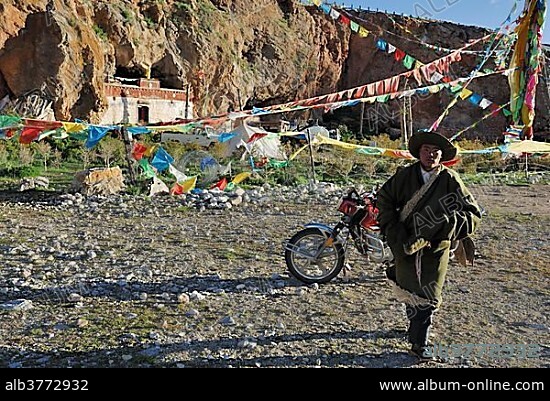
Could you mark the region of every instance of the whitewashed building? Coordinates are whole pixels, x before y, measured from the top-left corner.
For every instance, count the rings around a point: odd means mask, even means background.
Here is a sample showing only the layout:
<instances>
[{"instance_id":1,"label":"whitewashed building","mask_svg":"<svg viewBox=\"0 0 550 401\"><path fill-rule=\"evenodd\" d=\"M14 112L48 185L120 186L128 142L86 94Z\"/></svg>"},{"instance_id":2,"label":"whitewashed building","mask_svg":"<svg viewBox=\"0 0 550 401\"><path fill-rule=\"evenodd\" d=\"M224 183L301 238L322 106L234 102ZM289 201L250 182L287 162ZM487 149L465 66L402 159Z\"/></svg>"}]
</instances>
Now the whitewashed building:
<instances>
[{"instance_id":1,"label":"whitewashed building","mask_svg":"<svg viewBox=\"0 0 550 401\"><path fill-rule=\"evenodd\" d=\"M123 80L127 82L137 81L137 85L124 84L119 82L110 82L104 84L106 96L108 100L108 108L100 123L105 125L125 123L146 125L156 123L173 121L178 119L193 118L193 105L191 99L188 99L186 91L161 88L159 79L150 79L143 78L132 80Z\"/></svg>"}]
</instances>

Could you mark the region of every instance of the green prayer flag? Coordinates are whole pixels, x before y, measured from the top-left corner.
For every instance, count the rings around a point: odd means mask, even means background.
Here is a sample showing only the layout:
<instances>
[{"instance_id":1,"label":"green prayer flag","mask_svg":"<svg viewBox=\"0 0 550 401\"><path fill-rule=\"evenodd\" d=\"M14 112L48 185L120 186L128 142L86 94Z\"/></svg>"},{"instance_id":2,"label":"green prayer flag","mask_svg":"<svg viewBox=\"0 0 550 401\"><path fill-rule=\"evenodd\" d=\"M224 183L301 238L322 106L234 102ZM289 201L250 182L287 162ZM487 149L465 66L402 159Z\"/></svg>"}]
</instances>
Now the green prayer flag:
<instances>
[{"instance_id":1,"label":"green prayer flag","mask_svg":"<svg viewBox=\"0 0 550 401\"><path fill-rule=\"evenodd\" d=\"M382 155L384 151L384 149L380 148L359 148L355 151L358 153L368 155Z\"/></svg>"},{"instance_id":2,"label":"green prayer flag","mask_svg":"<svg viewBox=\"0 0 550 401\"><path fill-rule=\"evenodd\" d=\"M416 59L411 56L407 54L404 58L403 61L403 65L408 69L412 69L415 64L416 60Z\"/></svg>"},{"instance_id":3,"label":"green prayer flag","mask_svg":"<svg viewBox=\"0 0 550 401\"><path fill-rule=\"evenodd\" d=\"M289 165L289 161L279 161L272 159L270 159L269 162L269 166L276 168L281 168L286 167Z\"/></svg>"},{"instance_id":4,"label":"green prayer flag","mask_svg":"<svg viewBox=\"0 0 550 401\"><path fill-rule=\"evenodd\" d=\"M463 87L460 85L456 85L451 87L451 91L452 93L456 93L462 91Z\"/></svg>"},{"instance_id":5,"label":"green prayer flag","mask_svg":"<svg viewBox=\"0 0 550 401\"><path fill-rule=\"evenodd\" d=\"M17 125L21 122L21 118L16 116L8 115L1 115L0 118L0 128L5 127L12 127Z\"/></svg>"},{"instance_id":6,"label":"green prayer flag","mask_svg":"<svg viewBox=\"0 0 550 401\"><path fill-rule=\"evenodd\" d=\"M376 101L380 103L385 103L390 100L390 95L388 94L389 95L384 95L378 96L376 97Z\"/></svg>"},{"instance_id":7,"label":"green prayer flag","mask_svg":"<svg viewBox=\"0 0 550 401\"><path fill-rule=\"evenodd\" d=\"M139 162L140 167L143 169L144 175L148 178L152 178L156 176L156 174L146 158L142 158Z\"/></svg>"},{"instance_id":8,"label":"green prayer flag","mask_svg":"<svg viewBox=\"0 0 550 401\"><path fill-rule=\"evenodd\" d=\"M87 140L88 136L87 131L79 131L81 132L74 133L70 133L69 136L71 138L83 141Z\"/></svg>"}]
</instances>

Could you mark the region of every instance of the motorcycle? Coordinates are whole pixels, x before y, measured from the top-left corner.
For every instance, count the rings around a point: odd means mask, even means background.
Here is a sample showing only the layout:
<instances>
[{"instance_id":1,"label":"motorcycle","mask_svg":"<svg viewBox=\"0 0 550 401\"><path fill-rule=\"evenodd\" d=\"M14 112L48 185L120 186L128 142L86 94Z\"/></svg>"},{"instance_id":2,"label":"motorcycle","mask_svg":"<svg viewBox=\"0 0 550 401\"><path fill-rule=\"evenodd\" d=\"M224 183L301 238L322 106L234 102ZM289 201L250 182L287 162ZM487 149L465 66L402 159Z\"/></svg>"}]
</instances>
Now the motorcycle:
<instances>
[{"instance_id":1,"label":"motorcycle","mask_svg":"<svg viewBox=\"0 0 550 401\"><path fill-rule=\"evenodd\" d=\"M320 283L326 283L332 280L342 271L351 242L360 254L365 256L371 261L382 264L389 263L394 259L389 247L383 240L377 220L378 210L376 206L376 188L369 192L359 193L355 188L351 188L341 199L338 206L338 211L342 213L341 219L333 228L325 224L311 222L304 225L304 229L296 233L284 243L285 261L289 271L295 278L306 284Z\"/></svg>"}]
</instances>

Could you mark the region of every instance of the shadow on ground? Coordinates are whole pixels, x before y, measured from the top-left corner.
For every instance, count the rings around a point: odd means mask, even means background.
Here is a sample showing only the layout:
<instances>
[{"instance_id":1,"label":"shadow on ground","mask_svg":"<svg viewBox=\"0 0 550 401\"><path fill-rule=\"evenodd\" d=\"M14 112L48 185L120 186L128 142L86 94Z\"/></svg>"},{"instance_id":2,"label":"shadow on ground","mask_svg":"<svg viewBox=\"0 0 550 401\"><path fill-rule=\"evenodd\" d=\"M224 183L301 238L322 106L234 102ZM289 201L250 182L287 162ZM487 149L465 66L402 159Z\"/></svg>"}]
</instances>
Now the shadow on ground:
<instances>
[{"instance_id":1,"label":"shadow on ground","mask_svg":"<svg viewBox=\"0 0 550 401\"><path fill-rule=\"evenodd\" d=\"M202 367L217 368L240 367L393 367L409 367L418 364L417 359L400 350L393 352L385 349L380 352L367 352L360 354L345 353L323 354L315 352L312 344L312 353L298 356L290 355L271 355L248 357L193 357L192 355L206 352L211 355L223 355L224 352L236 351L246 355L246 350L239 347L251 338L220 338L213 340L205 340L155 345L145 348L141 345L120 347L84 352L48 352L44 353L29 351L22 352L16 348L8 348L0 349L0 367L126 367ZM327 333L299 333L267 336L257 340L256 346L267 347L276 343L278 351L293 342L312 342L316 340L334 341L339 340L356 340L375 341L379 339L401 338L404 333L393 330L388 331L347 331ZM189 355L184 359L178 359L178 353Z\"/></svg>"}]
</instances>

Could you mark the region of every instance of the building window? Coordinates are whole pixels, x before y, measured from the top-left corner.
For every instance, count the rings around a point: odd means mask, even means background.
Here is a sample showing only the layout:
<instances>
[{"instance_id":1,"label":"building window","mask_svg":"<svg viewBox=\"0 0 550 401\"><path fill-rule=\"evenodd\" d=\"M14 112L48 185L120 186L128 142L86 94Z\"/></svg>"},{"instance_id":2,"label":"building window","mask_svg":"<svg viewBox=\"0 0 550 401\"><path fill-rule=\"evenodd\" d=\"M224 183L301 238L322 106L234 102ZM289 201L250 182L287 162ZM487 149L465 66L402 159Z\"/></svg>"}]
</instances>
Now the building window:
<instances>
[{"instance_id":1,"label":"building window","mask_svg":"<svg viewBox=\"0 0 550 401\"><path fill-rule=\"evenodd\" d=\"M140 105L138 107L138 122L143 125L149 123L149 108L148 106Z\"/></svg>"}]
</instances>

